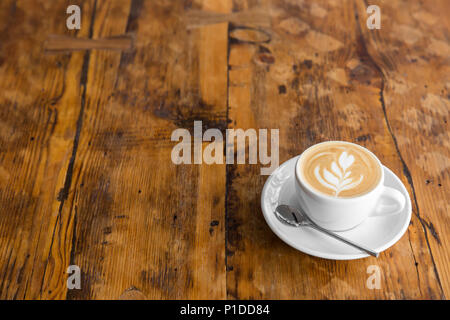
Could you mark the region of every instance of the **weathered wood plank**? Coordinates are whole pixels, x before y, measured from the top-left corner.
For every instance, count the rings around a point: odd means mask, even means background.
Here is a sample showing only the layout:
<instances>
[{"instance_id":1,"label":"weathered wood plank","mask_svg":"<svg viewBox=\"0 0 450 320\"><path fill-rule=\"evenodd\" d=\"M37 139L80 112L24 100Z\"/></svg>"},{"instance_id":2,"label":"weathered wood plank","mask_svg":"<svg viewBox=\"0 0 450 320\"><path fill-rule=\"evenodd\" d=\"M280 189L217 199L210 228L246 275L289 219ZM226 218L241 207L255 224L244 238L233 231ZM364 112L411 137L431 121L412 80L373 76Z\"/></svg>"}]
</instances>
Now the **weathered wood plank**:
<instances>
[{"instance_id":1,"label":"weathered wood plank","mask_svg":"<svg viewBox=\"0 0 450 320\"><path fill-rule=\"evenodd\" d=\"M179 127L193 130L194 120L203 120L205 127L226 127L227 61L227 23L188 31L180 16L184 14L184 6L171 2L132 1L128 22L124 24L107 18L95 21L94 37L108 37L113 30L134 33L136 38L134 51L122 55L93 51L90 60L87 84L87 98L79 149L74 170L73 199L69 211L77 217L71 261L80 266L83 273L82 290L69 292L70 299L91 298L112 299L136 296L149 299L174 298L225 298L224 235L223 218L224 214L225 166L189 165L174 165L171 160L171 151L176 142L170 142L171 132Z\"/></svg>"},{"instance_id":2,"label":"weathered wood plank","mask_svg":"<svg viewBox=\"0 0 450 320\"><path fill-rule=\"evenodd\" d=\"M450 180L450 152L448 122L450 107L449 97L450 81L450 44L448 38L449 23L446 14L450 9L449 1L419 3L399 2L377 3L382 8L383 23L381 31L372 32L363 28L364 20L360 22L368 52L378 67L383 81L380 91L380 99L384 109L387 123L402 164L402 170L410 187L413 202L415 218L412 223L417 224L418 236L411 228L409 232L411 246L417 265L417 273L428 274L439 283L439 291L431 297L448 297L450 293L450 271L449 267L450 255L448 248L450 240L448 215L450 204L447 190ZM421 283L421 292L428 290L429 284ZM431 261L421 262L424 255L431 255ZM361 13L365 8L359 7Z\"/></svg>"},{"instance_id":3,"label":"weathered wood plank","mask_svg":"<svg viewBox=\"0 0 450 320\"><path fill-rule=\"evenodd\" d=\"M398 154L386 121L379 94L383 79L378 67L367 51L365 40L360 31L362 22L355 18L357 11L360 17L366 16L363 5L356 7L352 1L330 2L324 1L311 3L279 1L267 4L266 10L271 12L272 28L265 31L271 35L269 42L248 44L238 41L230 47L230 119L235 128L280 128L280 162L302 152L307 147L323 140L344 140L356 142L369 148L408 185L408 181L403 172L402 161ZM228 196L227 200L228 226L227 292L229 298L295 298L344 299L385 298L389 299L418 298L442 298L442 291L434 273L431 253L425 244L426 237L416 215L406 235L393 247L384 252L379 259L371 258L355 261L327 261L302 254L282 243L267 227L258 209L260 196L254 190L261 190L265 179L258 176L258 167L248 166L231 166L228 172ZM378 265L383 275L382 290L369 290L366 286L368 265ZM411 242L418 244L415 249Z\"/></svg>"},{"instance_id":4,"label":"weathered wood plank","mask_svg":"<svg viewBox=\"0 0 450 320\"><path fill-rule=\"evenodd\" d=\"M55 227L53 234L48 266L44 272L42 298L64 298L73 291L67 289L65 271L69 265L79 265L83 275L83 284L90 284L89 274L74 260L74 246L77 242L76 231L78 221L84 222L78 217L78 207L72 205L79 196L79 191L74 188L78 183L80 177L77 168L84 165L83 159L84 155L81 151L84 146L81 139L85 124L85 114L93 107L92 103L100 104L109 97L105 95L95 101L95 93L99 91L92 90L92 87L99 90L103 87L102 77L115 77L112 67L114 63L119 64L120 60L120 52L94 51L85 51L80 78L80 111L77 118L77 129L74 139L71 160L67 170L65 184L59 195L60 204L59 211L59 220ZM124 0L122 1L94 1L92 9L92 21L88 28L89 32L88 37L93 38L100 37L97 30L101 29L108 36L122 35L125 31L130 1ZM99 178L96 184L88 191L89 197L100 195L101 190L108 187L106 181ZM93 246L88 256L95 255L97 252ZM92 212L96 212L94 206L89 219L93 219ZM90 85L89 80L93 80L94 86ZM110 56L110 60L100 58ZM106 70L99 71L102 65ZM107 202L102 205L107 209ZM100 197L101 201L105 199Z\"/></svg>"}]
</instances>

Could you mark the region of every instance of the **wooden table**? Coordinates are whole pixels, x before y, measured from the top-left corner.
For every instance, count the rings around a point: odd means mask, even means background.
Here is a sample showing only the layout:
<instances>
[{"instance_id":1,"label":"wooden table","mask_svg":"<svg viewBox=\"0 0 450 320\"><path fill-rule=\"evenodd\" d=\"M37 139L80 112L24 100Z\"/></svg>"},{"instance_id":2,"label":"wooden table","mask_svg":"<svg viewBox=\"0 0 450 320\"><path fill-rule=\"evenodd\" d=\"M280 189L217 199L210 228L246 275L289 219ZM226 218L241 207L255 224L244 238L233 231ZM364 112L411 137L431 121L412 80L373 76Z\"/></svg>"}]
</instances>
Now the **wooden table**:
<instances>
[{"instance_id":1,"label":"wooden table","mask_svg":"<svg viewBox=\"0 0 450 320\"><path fill-rule=\"evenodd\" d=\"M248 299L444 299L450 295L449 208L450 139L448 130L450 87L449 1L373 1L381 8L381 29L367 29L366 1L278 1L222 0L151 1L135 0L37 1L1 0L0 11L0 297L4 299ZM267 176L260 175L261 164L173 164L171 133L178 128L193 129L194 120L202 121L203 128L234 129L280 129L280 164L316 142L335 139L353 141L369 148L402 179L412 199L413 213L410 226L399 242L376 258L348 261L335 261L315 258L292 249L271 232L260 211L260 194ZM66 26L68 4L81 6L81 29L69 31ZM81 289L68 290L66 285L68 265L81 267ZM366 285L369 265L381 268L381 289L370 290Z\"/></svg>"}]
</instances>

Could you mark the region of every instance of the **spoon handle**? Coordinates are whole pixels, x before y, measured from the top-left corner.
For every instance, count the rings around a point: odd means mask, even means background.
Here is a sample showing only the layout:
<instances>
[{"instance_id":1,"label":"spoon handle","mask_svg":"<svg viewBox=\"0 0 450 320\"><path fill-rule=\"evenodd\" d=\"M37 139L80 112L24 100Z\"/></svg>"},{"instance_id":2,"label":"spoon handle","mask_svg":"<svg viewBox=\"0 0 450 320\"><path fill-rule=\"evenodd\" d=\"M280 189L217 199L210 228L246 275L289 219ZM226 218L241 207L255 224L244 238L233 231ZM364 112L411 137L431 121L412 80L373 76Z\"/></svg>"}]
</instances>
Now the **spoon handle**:
<instances>
[{"instance_id":1,"label":"spoon handle","mask_svg":"<svg viewBox=\"0 0 450 320\"><path fill-rule=\"evenodd\" d=\"M361 245L355 243L332 232L321 227L311 222L310 226L315 229L324 233L328 235L345 243L365 252L375 257L378 257L379 253L372 250Z\"/></svg>"}]
</instances>

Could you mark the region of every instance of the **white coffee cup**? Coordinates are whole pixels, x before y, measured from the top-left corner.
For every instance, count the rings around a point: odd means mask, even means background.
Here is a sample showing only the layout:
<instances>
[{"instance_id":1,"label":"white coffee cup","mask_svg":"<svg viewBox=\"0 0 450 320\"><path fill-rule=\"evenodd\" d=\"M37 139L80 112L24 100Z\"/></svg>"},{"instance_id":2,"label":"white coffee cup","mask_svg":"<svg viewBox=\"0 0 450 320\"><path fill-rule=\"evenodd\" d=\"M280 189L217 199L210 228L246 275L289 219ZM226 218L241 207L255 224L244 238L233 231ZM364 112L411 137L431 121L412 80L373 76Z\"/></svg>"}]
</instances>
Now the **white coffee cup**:
<instances>
[{"instance_id":1,"label":"white coffee cup","mask_svg":"<svg viewBox=\"0 0 450 320\"><path fill-rule=\"evenodd\" d=\"M351 229L362 223L370 216L375 216L392 215L400 213L404 208L406 201L405 196L399 191L384 185L384 171L381 163L377 157L369 150L361 146L347 142L343 142L357 146L364 149L376 159L381 173L381 177L377 185L370 191L362 195L349 198L328 196L315 190L302 180L301 170L300 165L302 157L309 148L301 155L297 161L295 168L295 186L297 195L303 208L311 219L318 225L326 229L333 231L343 231Z\"/></svg>"}]
</instances>

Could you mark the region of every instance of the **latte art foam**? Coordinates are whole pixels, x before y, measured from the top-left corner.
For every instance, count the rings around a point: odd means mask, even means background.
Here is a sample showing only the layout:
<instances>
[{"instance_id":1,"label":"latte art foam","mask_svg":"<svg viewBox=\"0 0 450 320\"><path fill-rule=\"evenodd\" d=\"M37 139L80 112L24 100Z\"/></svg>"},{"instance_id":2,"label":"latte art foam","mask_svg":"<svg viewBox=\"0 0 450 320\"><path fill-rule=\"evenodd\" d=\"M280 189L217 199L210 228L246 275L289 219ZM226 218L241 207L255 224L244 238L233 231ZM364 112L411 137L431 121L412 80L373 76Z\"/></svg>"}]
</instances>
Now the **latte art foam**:
<instances>
[{"instance_id":1,"label":"latte art foam","mask_svg":"<svg viewBox=\"0 0 450 320\"><path fill-rule=\"evenodd\" d=\"M302 180L307 182L312 188L324 194L336 197L353 197L365 194L377 186L381 178L381 169L379 164L375 157L361 147L354 144L333 141L319 144L307 150L303 155L299 164Z\"/></svg>"}]
</instances>

